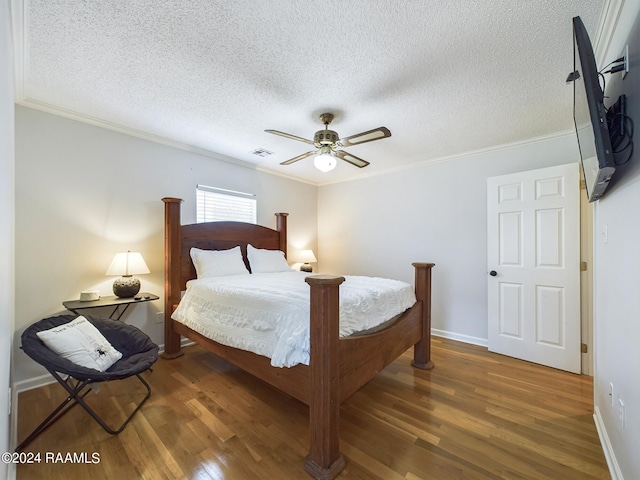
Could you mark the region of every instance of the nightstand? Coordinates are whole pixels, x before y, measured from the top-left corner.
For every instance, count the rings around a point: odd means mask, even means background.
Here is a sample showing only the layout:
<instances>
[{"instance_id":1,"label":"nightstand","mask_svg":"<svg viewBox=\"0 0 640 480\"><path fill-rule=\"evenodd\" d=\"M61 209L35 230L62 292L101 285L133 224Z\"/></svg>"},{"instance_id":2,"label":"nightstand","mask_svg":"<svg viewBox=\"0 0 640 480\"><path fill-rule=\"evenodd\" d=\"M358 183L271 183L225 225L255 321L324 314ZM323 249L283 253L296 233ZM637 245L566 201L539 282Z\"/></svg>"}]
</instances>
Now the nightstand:
<instances>
[{"instance_id":1,"label":"nightstand","mask_svg":"<svg viewBox=\"0 0 640 480\"><path fill-rule=\"evenodd\" d=\"M149 293L138 293L135 297L127 298L121 298L114 296L105 296L97 300L89 301L71 300L63 302L63 306L68 310L79 315L79 310L84 310L102 307L115 307L109 316L110 319L119 320L129 307L129 306L150 301L158 300L159 296Z\"/></svg>"}]
</instances>

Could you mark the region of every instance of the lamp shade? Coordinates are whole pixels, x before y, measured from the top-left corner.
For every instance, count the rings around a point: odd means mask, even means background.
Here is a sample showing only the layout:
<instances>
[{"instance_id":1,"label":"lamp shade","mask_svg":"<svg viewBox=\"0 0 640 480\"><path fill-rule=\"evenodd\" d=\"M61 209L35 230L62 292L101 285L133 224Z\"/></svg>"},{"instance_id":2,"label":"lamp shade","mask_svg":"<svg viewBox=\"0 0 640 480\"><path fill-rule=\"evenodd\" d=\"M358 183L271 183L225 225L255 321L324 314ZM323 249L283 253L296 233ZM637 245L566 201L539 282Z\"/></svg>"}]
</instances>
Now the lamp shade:
<instances>
[{"instance_id":1,"label":"lamp shade","mask_svg":"<svg viewBox=\"0 0 640 480\"><path fill-rule=\"evenodd\" d=\"M302 263L313 263L317 262L317 260L312 250L302 250L299 256L298 261Z\"/></svg>"},{"instance_id":2,"label":"lamp shade","mask_svg":"<svg viewBox=\"0 0 640 480\"><path fill-rule=\"evenodd\" d=\"M113 291L116 296L122 298L128 298L133 297L140 291L140 281L132 275L148 274L150 272L142 256L139 252L128 252L122 253L117 253L107 270L106 275L120 275L120 277L114 281L113 287Z\"/></svg>"},{"instance_id":3,"label":"lamp shade","mask_svg":"<svg viewBox=\"0 0 640 480\"><path fill-rule=\"evenodd\" d=\"M127 276L143 274L149 274L150 272L142 256L139 252L129 252L117 253L110 265L105 275L114 275Z\"/></svg>"}]
</instances>

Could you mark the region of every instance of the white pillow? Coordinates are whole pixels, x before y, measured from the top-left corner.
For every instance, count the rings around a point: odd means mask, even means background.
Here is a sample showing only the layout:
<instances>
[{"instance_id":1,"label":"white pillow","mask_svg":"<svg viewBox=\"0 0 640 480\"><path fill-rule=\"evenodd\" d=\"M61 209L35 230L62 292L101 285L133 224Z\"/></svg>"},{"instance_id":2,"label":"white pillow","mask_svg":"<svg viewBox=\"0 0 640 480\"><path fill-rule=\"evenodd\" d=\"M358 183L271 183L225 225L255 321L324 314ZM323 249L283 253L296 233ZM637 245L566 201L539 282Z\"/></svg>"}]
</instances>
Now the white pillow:
<instances>
[{"instance_id":1,"label":"white pillow","mask_svg":"<svg viewBox=\"0 0 640 480\"><path fill-rule=\"evenodd\" d=\"M225 250L204 250L196 248L191 248L190 253L196 272L198 278L232 275L249 274L242 257L240 245L231 249Z\"/></svg>"},{"instance_id":2,"label":"white pillow","mask_svg":"<svg viewBox=\"0 0 640 480\"><path fill-rule=\"evenodd\" d=\"M46 346L57 354L78 365L104 372L122 357L122 353L115 349L100 332L97 328L84 317L80 316L70 322L48 330L35 333Z\"/></svg>"},{"instance_id":3,"label":"white pillow","mask_svg":"<svg viewBox=\"0 0 640 480\"><path fill-rule=\"evenodd\" d=\"M249 244L247 247L247 254L252 273L268 273L288 271L292 270L286 260L282 251L277 250L257 249Z\"/></svg>"}]
</instances>

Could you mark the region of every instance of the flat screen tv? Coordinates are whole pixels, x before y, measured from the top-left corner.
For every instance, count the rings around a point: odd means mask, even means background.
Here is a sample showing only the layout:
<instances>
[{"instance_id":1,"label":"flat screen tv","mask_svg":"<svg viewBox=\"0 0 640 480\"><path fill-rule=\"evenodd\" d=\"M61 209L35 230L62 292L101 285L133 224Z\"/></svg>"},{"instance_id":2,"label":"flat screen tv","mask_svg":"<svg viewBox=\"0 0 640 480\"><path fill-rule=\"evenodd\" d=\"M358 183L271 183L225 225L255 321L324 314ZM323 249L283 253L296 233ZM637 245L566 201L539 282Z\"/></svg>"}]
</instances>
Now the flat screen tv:
<instances>
[{"instance_id":1,"label":"flat screen tv","mask_svg":"<svg viewBox=\"0 0 640 480\"><path fill-rule=\"evenodd\" d=\"M604 94L600 86L599 75L591 42L583 23L580 17L573 17L574 46L574 71L572 75L574 88L574 121L579 147L588 200L592 202L598 200L605 192L611 178L615 171L615 166L613 153L607 121L607 116L604 104Z\"/></svg>"}]
</instances>

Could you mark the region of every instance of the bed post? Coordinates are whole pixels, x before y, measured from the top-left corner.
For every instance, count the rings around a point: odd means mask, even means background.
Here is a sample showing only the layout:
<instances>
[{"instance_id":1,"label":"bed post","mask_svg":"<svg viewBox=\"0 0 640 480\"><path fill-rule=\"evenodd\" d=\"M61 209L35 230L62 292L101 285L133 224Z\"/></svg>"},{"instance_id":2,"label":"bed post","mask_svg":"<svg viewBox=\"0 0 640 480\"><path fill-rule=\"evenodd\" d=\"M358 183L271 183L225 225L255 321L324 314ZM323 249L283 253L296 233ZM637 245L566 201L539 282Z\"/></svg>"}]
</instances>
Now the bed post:
<instances>
[{"instance_id":1,"label":"bed post","mask_svg":"<svg viewBox=\"0 0 640 480\"><path fill-rule=\"evenodd\" d=\"M432 268L436 265L433 263L413 263L415 270L415 291L417 300L423 302L422 311L422 338L414 347L414 359L411 364L416 368L425 369L432 369L434 365L430 358L431 348L431 278Z\"/></svg>"},{"instance_id":2,"label":"bed post","mask_svg":"<svg viewBox=\"0 0 640 480\"><path fill-rule=\"evenodd\" d=\"M287 255L287 219L288 213L276 213L276 231L280 232L279 243L279 250L283 252L286 259Z\"/></svg>"},{"instance_id":3,"label":"bed post","mask_svg":"<svg viewBox=\"0 0 640 480\"><path fill-rule=\"evenodd\" d=\"M171 359L182 355L180 343L180 335L173 330L171 315L173 311L173 306L179 302L180 298L180 270L181 228L180 213L182 199L176 198L162 198L165 205L165 224L164 228L165 234L165 265L164 300L164 314L165 318L164 327L164 332L165 350L163 354L163 358Z\"/></svg>"},{"instance_id":4,"label":"bed post","mask_svg":"<svg viewBox=\"0 0 640 480\"><path fill-rule=\"evenodd\" d=\"M305 459L305 470L317 480L334 479L345 466L345 460L339 450L339 415L340 401L339 386L340 382L339 361L339 286L346 279L338 276L317 275L305 278L310 287L310 403L310 453Z\"/></svg>"}]
</instances>

